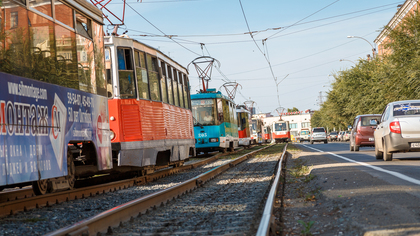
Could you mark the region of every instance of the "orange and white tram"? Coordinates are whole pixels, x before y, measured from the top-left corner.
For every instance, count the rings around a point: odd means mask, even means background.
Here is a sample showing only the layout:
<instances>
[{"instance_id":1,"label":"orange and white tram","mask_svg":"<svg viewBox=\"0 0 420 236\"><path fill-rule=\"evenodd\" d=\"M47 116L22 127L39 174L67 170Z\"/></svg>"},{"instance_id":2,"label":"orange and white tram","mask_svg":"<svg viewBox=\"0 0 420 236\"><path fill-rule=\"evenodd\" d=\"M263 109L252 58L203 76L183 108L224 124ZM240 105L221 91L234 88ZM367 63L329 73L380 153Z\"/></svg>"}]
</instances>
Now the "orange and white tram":
<instances>
[{"instance_id":1,"label":"orange and white tram","mask_svg":"<svg viewBox=\"0 0 420 236\"><path fill-rule=\"evenodd\" d=\"M190 154L195 155L195 143L193 127L193 119L191 109L190 90L187 70L176 62L158 50L145 44L124 36L105 36L105 63L107 80L109 84L107 88L111 135L113 157L120 167L140 167L147 172L151 166L180 165Z\"/></svg>"}]
</instances>

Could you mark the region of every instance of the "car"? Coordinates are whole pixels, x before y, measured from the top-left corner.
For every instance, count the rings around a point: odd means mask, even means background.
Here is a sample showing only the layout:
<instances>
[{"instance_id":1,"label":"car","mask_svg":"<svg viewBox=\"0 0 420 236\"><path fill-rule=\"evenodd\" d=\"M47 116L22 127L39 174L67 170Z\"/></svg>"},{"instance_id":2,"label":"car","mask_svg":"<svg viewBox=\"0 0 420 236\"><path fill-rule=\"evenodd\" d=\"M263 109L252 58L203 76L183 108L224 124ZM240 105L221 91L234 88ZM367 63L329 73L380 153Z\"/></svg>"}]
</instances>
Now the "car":
<instances>
[{"instance_id":1,"label":"car","mask_svg":"<svg viewBox=\"0 0 420 236\"><path fill-rule=\"evenodd\" d=\"M405 100L403 101L396 101L387 104L382 114L374 132L375 155L376 159L382 159L385 161L392 161L393 157L393 153L404 152L420 152L420 100Z\"/></svg>"},{"instance_id":2,"label":"car","mask_svg":"<svg viewBox=\"0 0 420 236\"><path fill-rule=\"evenodd\" d=\"M302 130L300 132L299 138L299 142L301 143L305 141L308 141L309 143L310 139L310 130L307 128L302 128Z\"/></svg>"},{"instance_id":3,"label":"car","mask_svg":"<svg viewBox=\"0 0 420 236\"><path fill-rule=\"evenodd\" d=\"M337 136L337 141L342 141L343 137L343 135L344 131L340 131Z\"/></svg>"},{"instance_id":4,"label":"car","mask_svg":"<svg viewBox=\"0 0 420 236\"><path fill-rule=\"evenodd\" d=\"M380 120L381 114L364 114L362 115L357 115L354 119L352 127L351 125L350 138L350 151L359 151L359 147L374 147L374 137L373 135L377 125L376 124L378 120Z\"/></svg>"},{"instance_id":5,"label":"car","mask_svg":"<svg viewBox=\"0 0 420 236\"><path fill-rule=\"evenodd\" d=\"M327 136L326 132L324 127L316 127L312 129L310 139L310 143L313 144L315 142L324 142L326 144L328 143Z\"/></svg>"},{"instance_id":6,"label":"car","mask_svg":"<svg viewBox=\"0 0 420 236\"><path fill-rule=\"evenodd\" d=\"M344 131L342 135L342 141L349 141L350 139L350 131Z\"/></svg>"},{"instance_id":7,"label":"car","mask_svg":"<svg viewBox=\"0 0 420 236\"><path fill-rule=\"evenodd\" d=\"M331 141L337 141L338 134L339 133L335 131L331 131L328 138L330 142Z\"/></svg>"}]
</instances>

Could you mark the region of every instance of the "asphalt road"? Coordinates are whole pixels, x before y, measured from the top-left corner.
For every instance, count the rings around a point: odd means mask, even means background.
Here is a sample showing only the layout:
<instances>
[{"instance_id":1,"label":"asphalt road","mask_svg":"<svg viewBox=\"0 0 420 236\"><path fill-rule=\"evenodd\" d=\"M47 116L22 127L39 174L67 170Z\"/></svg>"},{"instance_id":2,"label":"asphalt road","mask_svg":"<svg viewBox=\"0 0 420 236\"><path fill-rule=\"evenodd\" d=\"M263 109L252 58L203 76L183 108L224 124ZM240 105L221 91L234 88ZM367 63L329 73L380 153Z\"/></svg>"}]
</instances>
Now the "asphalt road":
<instances>
[{"instance_id":1,"label":"asphalt road","mask_svg":"<svg viewBox=\"0 0 420 236\"><path fill-rule=\"evenodd\" d=\"M306 142L302 144L294 144L304 151L298 157L304 159L308 166L312 166L312 174L318 177L310 184L320 188L323 195L312 204L303 203L304 207L296 205L297 199L291 200L295 205L289 202L289 206L285 211L294 222L297 216L307 222L312 221L316 222L311 230L313 234L328 235L413 235L420 235L420 153L402 153L394 154L393 161L387 162L375 159L373 147L362 147L359 152L351 152L349 148L349 142L330 142L326 144L320 143L310 144Z\"/></svg>"},{"instance_id":2,"label":"asphalt road","mask_svg":"<svg viewBox=\"0 0 420 236\"><path fill-rule=\"evenodd\" d=\"M373 176L383 180L391 184L400 185L406 185L418 189L418 195L420 198L420 152L398 153L393 153L393 161L389 162L386 162L382 160L377 160L374 155L374 147L361 147L359 152L350 151L349 146L349 142L329 142L328 144L318 143L313 144L303 143L301 146L305 147L308 151L315 152L321 152L337 162L347 163L359 166L361 170L367 172Z\"/></svg>"}]
</instances>

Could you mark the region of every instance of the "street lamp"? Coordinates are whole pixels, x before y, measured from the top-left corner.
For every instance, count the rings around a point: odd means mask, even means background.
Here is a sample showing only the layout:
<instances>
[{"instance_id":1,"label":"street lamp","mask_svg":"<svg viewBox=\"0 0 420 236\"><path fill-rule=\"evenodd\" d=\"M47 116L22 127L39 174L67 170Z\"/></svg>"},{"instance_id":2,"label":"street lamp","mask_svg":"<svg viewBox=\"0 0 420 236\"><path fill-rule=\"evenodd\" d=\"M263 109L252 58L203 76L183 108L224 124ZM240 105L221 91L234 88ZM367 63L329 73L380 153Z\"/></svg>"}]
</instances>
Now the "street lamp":
<instances>
[{"instance_id":1,"label":"street lamp","mask_svg":"<svg viewBox=\"0 0 420 236\"><path fill-rule=\"evenodd\" d=\"M347 38L358 38L364 40L369 43L372 48L372 58L376 57L375 56L376 49L375 48L369 41L362 37L354 36L347 36Z\"/></svg>"},{"instance_id":2,"label":"street lamp","mask_svg":"<svg viewBox=\"0 0 420 236\"><path fill-rule=\"evenodd\" d=\"M356 65L356 63L350 60L344 59L340 59L340 63L342 61L347 61L351 62Z\"/></svg>"}]
</instances>

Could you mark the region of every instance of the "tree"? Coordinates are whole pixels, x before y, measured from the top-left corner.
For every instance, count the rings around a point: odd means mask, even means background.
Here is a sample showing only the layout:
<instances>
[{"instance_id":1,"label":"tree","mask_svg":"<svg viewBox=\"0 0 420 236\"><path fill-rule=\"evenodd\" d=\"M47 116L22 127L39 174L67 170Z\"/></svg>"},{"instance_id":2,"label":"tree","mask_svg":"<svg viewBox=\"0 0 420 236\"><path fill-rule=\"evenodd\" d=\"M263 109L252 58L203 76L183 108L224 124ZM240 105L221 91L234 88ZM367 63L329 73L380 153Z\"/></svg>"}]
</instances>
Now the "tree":
<instances>
[{"instance_id":1,"label":"tree","mask_svg":"<svg viewBox=\"0 0 420 236\"><path fill-rule=\"evenodd\" d=\"M291 108L293 109L288 108L287 111L288 112L299 112L299 109L295 107Z\"/></svg>"}]
</instances>

